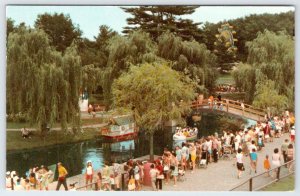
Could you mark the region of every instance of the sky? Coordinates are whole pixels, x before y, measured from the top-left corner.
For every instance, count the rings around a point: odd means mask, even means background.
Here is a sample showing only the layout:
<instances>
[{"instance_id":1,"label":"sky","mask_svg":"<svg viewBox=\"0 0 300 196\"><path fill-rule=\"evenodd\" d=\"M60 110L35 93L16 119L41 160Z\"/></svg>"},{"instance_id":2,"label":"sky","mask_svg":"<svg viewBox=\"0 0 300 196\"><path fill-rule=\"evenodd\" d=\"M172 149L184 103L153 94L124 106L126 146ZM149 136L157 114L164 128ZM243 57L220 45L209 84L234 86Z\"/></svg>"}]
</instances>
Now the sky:
<instances>
[{"instance_id":1,"label":"sky","mask_svg":"<svg viewBox=\"0 0 300 196\"><path fill-rule=\"evenodd\" d=\"M110 27L114 30L120 33L127 24L125 19L131 16L130 14L126 13L118 6L15 6L11 5L6 7L6 17L11 18L15 21L15 25L25 22L29 26L33 27L37 16L46 12L52 14L56 12L59 13L69 14L73 24L78 25L83 34L82 36L92 40L98 35L100 25L106 25ZM234 19L251 15L251 14L276 13L280 13L290 11L294 11L296 7L290 6L200 6L193 14L184 16L184 18L190 18L195 22L199 22L203 23L208 22L215 23L226 20Z\"/></svg>"}]
</instances>

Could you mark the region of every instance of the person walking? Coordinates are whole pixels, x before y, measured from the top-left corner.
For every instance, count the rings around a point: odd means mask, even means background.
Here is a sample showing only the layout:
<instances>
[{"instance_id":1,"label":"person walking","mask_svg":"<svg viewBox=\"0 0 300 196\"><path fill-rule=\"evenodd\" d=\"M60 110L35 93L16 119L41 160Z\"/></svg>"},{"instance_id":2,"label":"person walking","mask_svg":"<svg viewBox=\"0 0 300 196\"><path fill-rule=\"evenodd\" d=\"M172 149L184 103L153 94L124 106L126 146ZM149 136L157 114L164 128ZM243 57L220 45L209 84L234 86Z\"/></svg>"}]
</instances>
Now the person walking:
<instances>
[{"instance_id":1,"label":"person walking","mask_svg":"<svg viewBox=\"0 0 300 196\"><path fill-rule=\"evenodd\" d=\"M164 178L163 167L160 161L158 161L157 160L155 169L157 170L157 174L156 178L155 183L156 186L155 186L157 190L162 190L162 181Z\"/></svg>"},{"instance_id":2,"label":"person walking","mask_svg":"<svg viewBox=\"0 0 300 196\"><path fill-rule=\"evenodd\" d=\"M264 161L264 168L266 173L267 171L267 176L271 176L270 175L269 171L271 167L270 164L269 157L267 154Z\"/></svg>"},{"instance_id":3,"label":"person walking","mask_svg":"<svg viewBox=\"0 0 300 196\"><path fill-rule=\"evenodd\" d=\"M151 168L149 172L151 180L151 183L153 191L156 191L157 190L156 185L156 181L158 173L158 172L157 168L156 170L154 164L151 164L150 168Z\"/></svg>"},{"instance_id":4,"label":"person walking","mask_svg":"<svg viewBox=\"0 0 300 196\"><path fill-rule=\"evenodd\" d=\"M287 153L287 162L289 162L293 160L294 160L294 151L293 144L289 144L288 146ZM293 163L288 163L287 167L288 167L289 172L293 171L292 170L291 171L292 167L291 168L292 164Z\"/></svg>"},{"instance_id":5,"label":"person walking","mask_svg":"<svg viewBox=\"0 0 300 196\"><path fill-rule=\"evenodd\" d=\"M62 184L67 192L68 191L67 180L66 182L66 177L68 174L67 170L65 168L60 161L58 164L57 162L58 172L58 180L56 190L58 191L60 188Z\"/></svg>"},{"instance_id":6,"label":"person walking","mask_svg":"<svg viewBox=\"0 0 300 196\"><path fill-rule=\"evenodd\" d=\"M256 174L257 172L257 156L256 149L254 148L252 148L252 152L250 154L250 175L253 169Z\"/></svg>"},{"instance_id":7,"label":"person walking","mask_svg":"<svg viewBox=\"0 0 300 196\"><path fill-rule=\"evenodd\" d=\"M274 177L276 177L276 174L278 169L277 167L279 167L281 164L281 160L278 148L276 148L275 147L274 152L272 156L272 165L275 169L276 167L277 169L274 170L273 178Z\"/></svg>"},{"instance_id":8,"label":"person walking","mask_svg":"<svg viewBox=\"0 0 300 196\"><path fill-rule=\"evenodd\" d=\"M287 152L289 144L289 140L287 139L286 138L284 142L281 146L281 150L283 157L284 163L288 162L287 161Z\"/></svg>"},{"instance_id":9,"label":"person walking","mask_svg":"<svg viewBox=\"0 0 300 196\"><path fill-rule=\"evenodd\" d=\"M243 171L245 170L243 162L243 158L242 149L239 148L237 153L236 156L236 164L238 173L237 176L238 180L240 178Z\"/></svg>"}]
</instances>

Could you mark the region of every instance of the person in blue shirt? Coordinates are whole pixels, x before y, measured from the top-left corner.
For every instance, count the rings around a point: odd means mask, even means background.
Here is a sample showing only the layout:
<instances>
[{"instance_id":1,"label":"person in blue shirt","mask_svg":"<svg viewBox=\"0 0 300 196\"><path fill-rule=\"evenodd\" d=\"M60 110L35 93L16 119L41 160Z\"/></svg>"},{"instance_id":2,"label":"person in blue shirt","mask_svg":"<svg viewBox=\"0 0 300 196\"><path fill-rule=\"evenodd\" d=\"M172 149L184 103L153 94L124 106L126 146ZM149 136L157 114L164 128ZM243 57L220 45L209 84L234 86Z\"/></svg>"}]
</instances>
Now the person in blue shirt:
<instances>
[{"instance_id":1,"label":"person in blue shirt","mask_svg":"<svg viewBox=\"0 0 300 196\"><path fill-rule=\"evenodd\" d=\"M250 175L253 169L256 174L257 172L257 153L255 148L252 148L252 152L250 154L250 168L251 166L250 171Z\"/></svg>"}]
</instances>

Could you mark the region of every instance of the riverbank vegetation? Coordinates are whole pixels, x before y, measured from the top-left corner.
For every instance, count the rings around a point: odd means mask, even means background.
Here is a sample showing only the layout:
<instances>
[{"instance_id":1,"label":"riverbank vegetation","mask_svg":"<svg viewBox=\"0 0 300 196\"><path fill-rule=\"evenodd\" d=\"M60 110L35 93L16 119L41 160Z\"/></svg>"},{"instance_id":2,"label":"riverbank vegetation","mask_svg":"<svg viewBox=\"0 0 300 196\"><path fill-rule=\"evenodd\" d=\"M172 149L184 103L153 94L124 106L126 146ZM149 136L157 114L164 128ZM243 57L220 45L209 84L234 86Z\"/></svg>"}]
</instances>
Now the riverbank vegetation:
<instances>
[{"instance_id":1,"label":"riverbank vegetation","mask_svg":"<svg viewBox=\"0 0 300 196\"><path fill-rule=\"evenodd\" d=\"M70 143L74 143L89 140L93 140L99 136L100 138L100 135L99 128L86 128L82 130L84 131L75 135L73 134L69 134L65 132L61 131L51 131L46 134L46 136L43 136L40 132L36 131L32 132L31 138L25 139L22 137L21 132L17 131L7 131L6 134L7 141L6 144L6 148L7 152L14 151L30 149L39 148L44 148L44 147L57 145Z\"/></svg>"}]
</instances>

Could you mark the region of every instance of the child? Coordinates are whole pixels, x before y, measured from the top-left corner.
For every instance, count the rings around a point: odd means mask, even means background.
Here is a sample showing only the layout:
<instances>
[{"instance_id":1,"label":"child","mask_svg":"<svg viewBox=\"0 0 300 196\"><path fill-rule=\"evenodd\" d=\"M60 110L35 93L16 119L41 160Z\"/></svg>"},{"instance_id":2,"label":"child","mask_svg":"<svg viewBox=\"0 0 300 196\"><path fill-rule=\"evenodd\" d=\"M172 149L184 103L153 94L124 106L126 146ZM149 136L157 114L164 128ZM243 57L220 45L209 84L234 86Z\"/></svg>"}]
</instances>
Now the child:
<instances>
[{"instance_id":1,"label":"child","mask_svg":"<svg viewBox=\"0 0 300 196\"><path fill-rule=\"evenodd\" d=\"M267 154L266 157L264 161L264 167L265 171L268 171L267 176L270 176L269 169L270 171L270 164L269 157Z\"/></svg>"},{"instance_id":2,"label":"child","mask_svg":"<svg viewBox=\"0 0 300 196\"><path fill-rule=\"evenodd\" d=\"M154 164L151 164L150 168L151 168L149 173L151 178L151 183L153 191L156 191L157 190L156 185L156 180L157 176L159 173L157 169L156 170Z\"/></svg>"},{"instance_id":3,"label":"child","mask_svg":"<svg viewBox=\"0 0 300 196\"><path fill-rule=\"evenodd\" d=\"M115 184L114 175L112 174L110 175L110 179L111 189L109 190L115 190Z\"/></svg>"},{"instance_id":4,"label":"child","mask_svg":"<svg viewBox=\"0 0 300 196\"><path fill-rule=\"evenodd\" d=\"M183 176L185 172L183 169L181 164L179 164L178 167L178 174L181 176Z\"/></svg>"},{"instance_id":5,"label":"child","mask_svg":"<svg viewBox=\"0 0 300 196\"><path fill-rule=\"evenodd\" d=\"M258 139L258 148L259 146L258 150L261 150L263 146L263 139L261 134Z\"/></svg>"}]
</instances>

